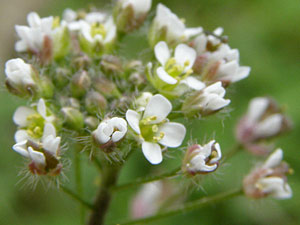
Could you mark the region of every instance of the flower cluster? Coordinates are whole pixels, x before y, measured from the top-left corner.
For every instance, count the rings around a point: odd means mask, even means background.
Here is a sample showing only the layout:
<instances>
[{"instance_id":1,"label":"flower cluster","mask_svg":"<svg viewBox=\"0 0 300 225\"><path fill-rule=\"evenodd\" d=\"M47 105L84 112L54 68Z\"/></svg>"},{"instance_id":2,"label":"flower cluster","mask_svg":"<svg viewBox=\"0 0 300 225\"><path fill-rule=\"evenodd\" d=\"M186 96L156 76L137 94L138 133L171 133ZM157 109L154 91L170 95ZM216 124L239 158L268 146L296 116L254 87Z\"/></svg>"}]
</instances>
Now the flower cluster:
<instances>
[{"instance_id":1,"label":"flower cluster","mask_svg":"<svg viewBox=\"0 0 300 225\"><path fill-rule=\"evenodd\" d=\"M209 174L217 170L221 164L222 155L220 144L213 140L204 145L186 144L186 135L191 133L186 122L216 114L232 102L225 94L230 85L247 77L251 71L249 67L240 65L239 51L229 46L227 37L222 35L224 29L218 28L212 32L205 31L202 27L188 28L182 20L164 5L158 3L154 18L147 17L152 5L152 0L119 0L111 10L99 10L92 8L88 11L65 10L62 17L52 17L40 18L37 13L31 12L27 18L28 26L15 26L18 40L15 46L17 52L22 53L22 57L7 61L5 68L7 90L13 94L28 100L28 106L19 107L12 118L18 128L15 137L14 150L30 160L29 169L32 174L58 176L64 168L63 157L68 157L69 149L65 155L61 154L61 146L76 146L76 150L86 150L90 156L91 160L100 158L99 163L107 166L106 159L110 160L111 165L125 163L131 152L136 149L140 150L148 162L154 165L160 164L169 153L184 149L185 155L182 161L181 172L189 177ZM282 133L290 128L290 122L282 113L279 107L270 98L257 98L251 101L247 115L242 118L237 128L237 139L241 146L257 154L269 153L271 147L265 145L265 141ZM244 190L247 195L256 198L270 195L279 198L291 197L291 190L286 181L286 175L289 170L288 165L281 163L282 151L278 149L263 166L259 167L244 180ZM124 37L130 38L140 28L148 45L143 58L136 55L136 59L128 59L122 50ZM156 205L149 209L149 215L157 211L162 190L155 190L153 184L146 187L146 192L154 192L150 195L140 194L134 207L143 211L144 204ZM187 143L196 143L193 139ZM156 187L162 185L155 182Z\"/></svg>"}]
</instances>

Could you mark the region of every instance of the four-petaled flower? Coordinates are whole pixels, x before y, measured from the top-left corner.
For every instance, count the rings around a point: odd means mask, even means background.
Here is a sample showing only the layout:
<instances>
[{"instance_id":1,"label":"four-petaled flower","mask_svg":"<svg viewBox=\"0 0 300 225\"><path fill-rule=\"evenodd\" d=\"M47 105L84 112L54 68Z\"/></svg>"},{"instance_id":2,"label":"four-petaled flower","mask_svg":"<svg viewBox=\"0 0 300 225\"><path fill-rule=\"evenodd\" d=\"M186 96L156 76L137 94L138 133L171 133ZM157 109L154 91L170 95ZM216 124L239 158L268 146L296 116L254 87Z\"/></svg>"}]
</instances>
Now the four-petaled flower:
<instances>
[{"instance_id":1,"label":"four-petaled flower","mask_svg":"<svg viewBox=\"0 0 300 225\"><path fill-rule=\"evenodd\" d=\"M142 150L144 155L149 162L153 164L159 164L162 160L162 150L160 145L173 148L180 146L185 136L186 130L184 126L179 123L169 122L167 119L168 114L172 111L172 106L170 102L163 96L159 94L155 94L149 101L143 112L137 112L129 109L126 113L126 118L130 126L139 136L139 138L142 143Z\"/></svg>"}]
</instances>

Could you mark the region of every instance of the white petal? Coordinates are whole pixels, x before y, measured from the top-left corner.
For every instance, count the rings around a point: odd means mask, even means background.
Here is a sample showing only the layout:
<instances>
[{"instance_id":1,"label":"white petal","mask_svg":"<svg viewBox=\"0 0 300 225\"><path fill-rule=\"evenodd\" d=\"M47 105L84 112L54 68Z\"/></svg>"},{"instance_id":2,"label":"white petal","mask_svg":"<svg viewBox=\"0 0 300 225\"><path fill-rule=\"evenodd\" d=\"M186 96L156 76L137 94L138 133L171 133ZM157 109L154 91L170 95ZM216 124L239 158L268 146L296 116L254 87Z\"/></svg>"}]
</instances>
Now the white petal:
<instances>
[{"instance_id":1,"label":"white petal","mask_svg":"<svg viewBox=\"0 0 300 225\"><path fill-rule=\"evenodd\" d=\"M113 127L109 125L104 121L105 122L101 122L98 127L93 133L93 134L96 139L100 144L104 144L108 142L111 138L111 136L113 132Z\"/></svg>"},{"instance_id":2,"label":"white petal","mask_svg":"<svg viewBox=\"0 0 300 225\"><path fill-rule=\"evenodd\" d=\"M179 83L181 83L185 84L190 88L198 91L203 89L204 87L205 89L205 83L202 82L195 78L195 77L190 76L186 78Z\"/></svg>"},{"instance_id":3,"label":"white petal","mask_svg":"<svg viewBox=\"0 0 300 225\"><path fill-rule=\"evenodd\" d=\"M167 73L164 69L163 67L158 67L156 72L157 72L158 77L163 81L169 84L173 85L177 83L178 81Z\"/></svg>"},{"instance_id":4,"label":"white petal","mask_svg":"<svg viewBox=\"0 0 300 225\"><path fill-rule=\"evenodd\" d=\"M28 23L30 27L37 27L41 26L41 20L39 16L36 12L32 12L28 14L27 19Z\"/></svg>"},{"instance_id":5,"label":"white petal","mask_svg":"<svg viewBox=\"0 0 300 225\"><path fill-rule=\"evenodd\" d=\"M216 28L213 32L214 34L218 36L222 35L222 34L224 30L222 27L220 27Z\"/></svg>"},{"instance_id":6,"label":"white petal","mask_svg":"<svg viewBox=\"0 0 300 225\"><path fill-rule=\"evenodd\" d=\"M262 189L262 191L266 193L275 198L280 199L286 199L292 197L292 191L290 187L282 178L278 177L269 177L265 178L259 179L258 183L258 187Z\"/></svg>"},{"instance_id":7,"label":"white petal","mask_svg":"<svg viewBox=\"0 0 300 225\"><path fill-rule=\"evenodd\" d=\"M160 148L159 144L148 142L143 142L142 145L142 150L145 157L151 164L158 164L162 162L162 155L161 146Z\"/></svg>"},{"instance_id":8,"label":"white petal","mask_svg":"<svg viewBox=\"0 0 300 225\"><path fill-rule=\"evenodd\" d=\"M192 68L196 59L196 51L192 48L184 44L180 44L176 47L175 52L175 58L176 62L182 66L185 66L186 63L188 63L188 66L185 67L185 71L186 71Z\"/></svg>"},{"instance_id":9,"label":"white petal","mask_svg":"<svg viewBox=\"0 0 300 225\"><path fill-rule=\"evenodd\" d=\"M246 78L246 76L247 78L251 70L251 68L246 66L241 66L243 67L239 67L236 74L234 75L236 76L233 76L231 81L233 82L237 82L238 81Z\"/></svg>"},{"instance_id":10,"label":"white petal","mask_svg":"<svg viewBox=\"0 0 300 225\"><path fill-rule=\"evenodd\" d=\"M164 120L171 111L172 110L172 106L168 99L167 99L163 96L159 94L155 94L150 100L147 106L146 107L143 117L144 118L152 117L156 117L156 119L150 122L153 124L158 123Z\"/></svg>"},{"instance_id":11,"label":"white petal","mask_svg":"<svg viewBox=\"0 0 300 225\"><path fill-rule=\"evenodd\" d=\"M205 88L205 93L209 93L218 95L220 97L224 97L226 92L224 88L222 86L222 82L218 81L220 82L217 82Z\"/></svg>"},{"instance_id":12,"label":"white petal","mask_svg":"<svg viewBox=\"0 0 300 225\"><path fill-rule=\"evenodd\" d=\"M28 116L29 116L36 113L35 110L32 109L28 107L20 106L22 107L18 107L13 116L13 120L15 124L21 127L26 127L28 122L27 120Z\"/></svg>"},{"instance_id":13,"label":"white petal","mask_svg":"<svg viewBox=\"0 0 300 225\"><path fill-rule=\"evenodd\" d=\"M54 156L56 157L58 152L59 147L61 139L62 138L58 137L48 136L47 138L43 139L43 149L44 149Z\"/></svg>"},{"instance_id":14,"label":"white petal","mask_svg":"<svg viewBox=\"0 0 300 225\"><path fill-rule=\"evenodd\" d=\"M205 35L203 34L201 35L199 35L195 40L195 48L197 52L199 55L204 53L206 50L207 43L207 39Z\"/></svg>"},{"instance_id":15,"label":"white petal","mask_svg":"<svg viewBox=\"0 0 300 225\"><path fill-rule=\"evenodd\" d=\"M43 139L49 136L51 136L56 137L56 130L53 124L49 123L46 123L44 127L43 135Z\"/></svg>"},{"instance_id":16,"label":"white petal","mask_svg":"<svg viewBox=\"0 0 300 225\"><path fill-rule=\"evenodd\" d=\"M184 125L180 124L181 123L168 122L159 127L159 132L163 132L164 133L164 137L158 142L161 144L168 147L172 147L175 148L181 145L184 139L186 133L186 129Z\"/></svg>"},{"instance_id":17,"label":"white petal","mask_svg":"<svg viewBox=\"0 0 300 225\"><path fill-rule=\"evenodd\" d=\"M26 140L26 142L29 138L29 136L26 130L21 130L23 129L16 131L15 136L14 134L14 138L16 142L17 143L22 142Z\"/></svg>"},{"instance_id":18,"label":"white petal","mask_svg":"<svg viewBox=\"0 0 300 225\"><path fill-rule=\"evenodd\" d=\"M139 125L140 119L141 118L140 114L135 111L129 109L128 111L127 109L126 115L126 119L131 128L138 134L140 134L141 133Z\"/></svg>"},{"instance_id":19,"label":"white petal","mask_svg":"<svg viewBox=\"0 0 300 225\"><path fill-rule=\"evenodd\" d=\"M282 149L278 149L272 153L268 158L265 163L264 162L263 168L274 168L280 164L283 158L283 153Z\"/></svg>"},{"instance_id":20,"label":"white petal","mask_svg":"<svg viewBox=\"0 0 300 225\"><path fill-rule=\"evenodd\" d=\"M46 165L46 160L44 154L40 152L34 150L30 147L28 147L28 150L29 156L32 160L35 163L41 165Z\"/></svg>"},{"instance_id":21,"label":"white petal","mask_svg":"<svg viewBox=\"0 0 300 225\"><path fill-rule=\"evenodd\" d=\"M26 140L24 141L16 143L13 147L12 147L14 151L15 151L25 157L28 157L29 159L29 154L26 148L27 141Z\"/></svg>"},{"instance_id":22,"label":"white petal","mask_svg":"<svg viewBox=\"0 0 300 225\"><path fill-rule=\"evenodd\" d=\"M275 114L268 117L258 124L255 129L254 132L257 137L270 137L274 135L278 134L282 126L283 117L282 115L278 113L279 114Z\"/></svg>"},{"instance_id":23,"label":"white petal","mask_svg":"<svg viewBox=\"0 0 300 225\"><path fill-rule=\"evenodd\" d=\"M46 105L44 99L41 98L38 103L37 108L38 113L39 113L45 120L47 116L46 115Z\"/></svg>"},{"instance_id":24,"label":"white petal","mask_svg":"<svg viewBox=\"0 0 300 225\"><path fill-rule=\"evenodd\" d=\"M248 119L253 123L258 121L263 115L266 111L269 105L269 99L264 97L259 97L252 99L249 104L247 115Z\"/></svg>"},{"instance_id":25,"label":"white petal","mask_svg":"<svg viewBox=\"0 0 300 225\"><path fill-rule=\"evenodd\" d=\"M239 66L238 62L236 61L229 61L231 62L221 64L219 67L217 74L218 78L221 80L227 80L232 81L237 73Z\"/></svg>"},{"instance_id":26,"label":"white petal","mask_svg":"<svg viewBox=\"0 0 300 225\"><path fill-rule=\"evenodd\" d=\"M219 143L215 143L214 147L215 147L216 152L217 150L217 156L215 158L211 159L211 161L209 162L213 163L217 163L222 157L221 149Z\"/></svg>"},{"instance_id":27,"label":"white petal","mask_svg":"<svg viewBox=\"0 0 300 225\"><path fill-rule=\"evenodd\" d=\"M170 58L170 51L167 44L165 43L167 42L162 41L157 44L156 45L154 49L155 54L156 58L160 63L163 67L166 63Z\"/></svg>"},{"instance_id":28,"label":"white petal","mask_svg":"<svg viewBox=\"0 0 300 225\"><path fill-rule=\"evenodd\" d=\"M202 27L198 27L196 28L186 28L184 33L185 37L189 38L193 36L195 36L199 34L203 31L203 28Z\"/></svg>"}]
</instances>

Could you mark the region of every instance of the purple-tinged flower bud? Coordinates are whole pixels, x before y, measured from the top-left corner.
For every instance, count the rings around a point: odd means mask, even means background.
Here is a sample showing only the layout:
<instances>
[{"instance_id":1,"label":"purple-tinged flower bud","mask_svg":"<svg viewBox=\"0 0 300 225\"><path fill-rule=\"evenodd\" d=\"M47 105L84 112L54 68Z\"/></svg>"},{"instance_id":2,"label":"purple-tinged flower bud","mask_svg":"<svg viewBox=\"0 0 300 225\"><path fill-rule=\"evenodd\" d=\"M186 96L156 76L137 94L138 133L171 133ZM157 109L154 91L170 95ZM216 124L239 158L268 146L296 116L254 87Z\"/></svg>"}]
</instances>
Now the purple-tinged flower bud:
<instances>
[{"instance_id":1,"label":"purple-tinged flower bud","mask_svg":"<svg viewBox=\"0 0 300 225\"><path fill-rule=\"evenodd\" d=\"M115 13L114 11L115 20L117 24L117 27L120 32L127 33L139 28L143 23L147 16L148 12L151 8L152 0L119 0L116 6Z\"/></svg>"},{"instance_id":2,"label":"purple-tinged flower bud","mask_svg":"<svg viewBox=\"0 0 300 225\"><path fill-rule=\"evenodd\" d=\"M183 161L182 170L186 173L192 175L209 173L215 171L218 167L222 156L221 151L220 145L214 140L210 141L210 142L203 146L196 144L193 145L188 148L185 156Z\"/></svg>"},{"instance_id":3,"label":"purple-tinged flower bud","mask_svg":"<svg viewBox=\"0 0 300 225\"><path fill-rule=\"evenodd\" d=\"M87 70L89 67L91 63L91 59L89 58L90 57L84 54L83 54L79 56L74 59L74 63L77 69L82 70Z\"/></svg>"},{"instance_id":4,"label":"purple-tinged flower bud","mask_svg":"<svg viewBox=\"0 0 300 225\"><path fill-rule=\"evenodd\" d=\"M287 117L283 115L281 110L275 101L269 98L265 97L258 97L251 100L249 104L248 111L245 116L241 119L236 128L236 139L247 149L254 154L259 155L264 155L269 153L271 147L261 143L264 141L277 136L291 129L292 124Z\"/></svg>"},{"instance_id":5,"label":"purple-tinged flower bud","mask_svg":"<svg viewBox=\"0 0 300 225\"><path fill-rule=\"evenodd\" d=\"M265 197L270 196L277 199L286 199L292 197L292 192L291 188L288 184L286 175L292 173L292 171L286 163L282 161L283 156L283 152L281 149L277 149L276 151L272 153L264 163L253 170L249 175L244 178L243 185L245 195L251 198L255 198L256 199Z\"/></svg>"}]
</instances>

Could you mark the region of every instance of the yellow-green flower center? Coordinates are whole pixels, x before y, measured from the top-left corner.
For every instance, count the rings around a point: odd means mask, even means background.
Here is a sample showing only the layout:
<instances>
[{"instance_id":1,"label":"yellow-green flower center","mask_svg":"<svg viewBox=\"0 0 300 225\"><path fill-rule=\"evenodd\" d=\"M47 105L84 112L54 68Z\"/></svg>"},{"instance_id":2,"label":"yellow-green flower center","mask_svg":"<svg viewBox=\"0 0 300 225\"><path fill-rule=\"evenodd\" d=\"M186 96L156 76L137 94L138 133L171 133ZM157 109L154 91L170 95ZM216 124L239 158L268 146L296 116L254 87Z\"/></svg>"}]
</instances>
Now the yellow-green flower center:
<instances>
[{"instance_id":1,"label":"yellow-green flower center","mask_svg":"<svg viewBox=\"0 0 300 225\"><path fill-rule=\"evenodd\" d=\"M188 61L187 60L184 64L184 66L180 65L177 63L175 58L173 57L169 59L165 65L164 69L168 74L179 81L186 78L187 77L194 72L193 71L192 69L190 69L186 71L185 72L185 68L190 65L190 62Z\"/></svg>"},{"instance_id":2,"label":"yellow-green flower center","mask_svg":"<svg viewBox=\"0 0 300 225\"><path fill-rule=\"evenodd\" d=\"M145 141L151 142L155 142L155 143L159 141L163 138L165 134L163 132L159 132L159 125L162 125L160 124L165 123L165 121L155 124L151 124L152 121L156 120L156 117L154 116L146 118L145 118L142 120L140 122L141 135Z\"/></svg>"},{"instance_id":3,"label":"yellow-green flower center","mask_svg":"<svg viewBox=\"0 0 300 225\"><path fill-rule=\"evenodd\" d=\"M106 30L103 24L97 23L93 23L91 27L91 35L93 38L97 35L101 35L104 38L106 35Z\"/></svg>"},{"instance_id":4,"label":"yellow-green flower center","mask_svg":"<svg viewBox=\"0 0 300 225\"><path fill-rule=\"evenodd\" d=\"M29 124L26 129L28 134L32 137L38 139L42 137L44 128L45 121L43 117L39 114L38 113L31 115L27 117L28 124Z\"/></svg>"}]
</instances>

